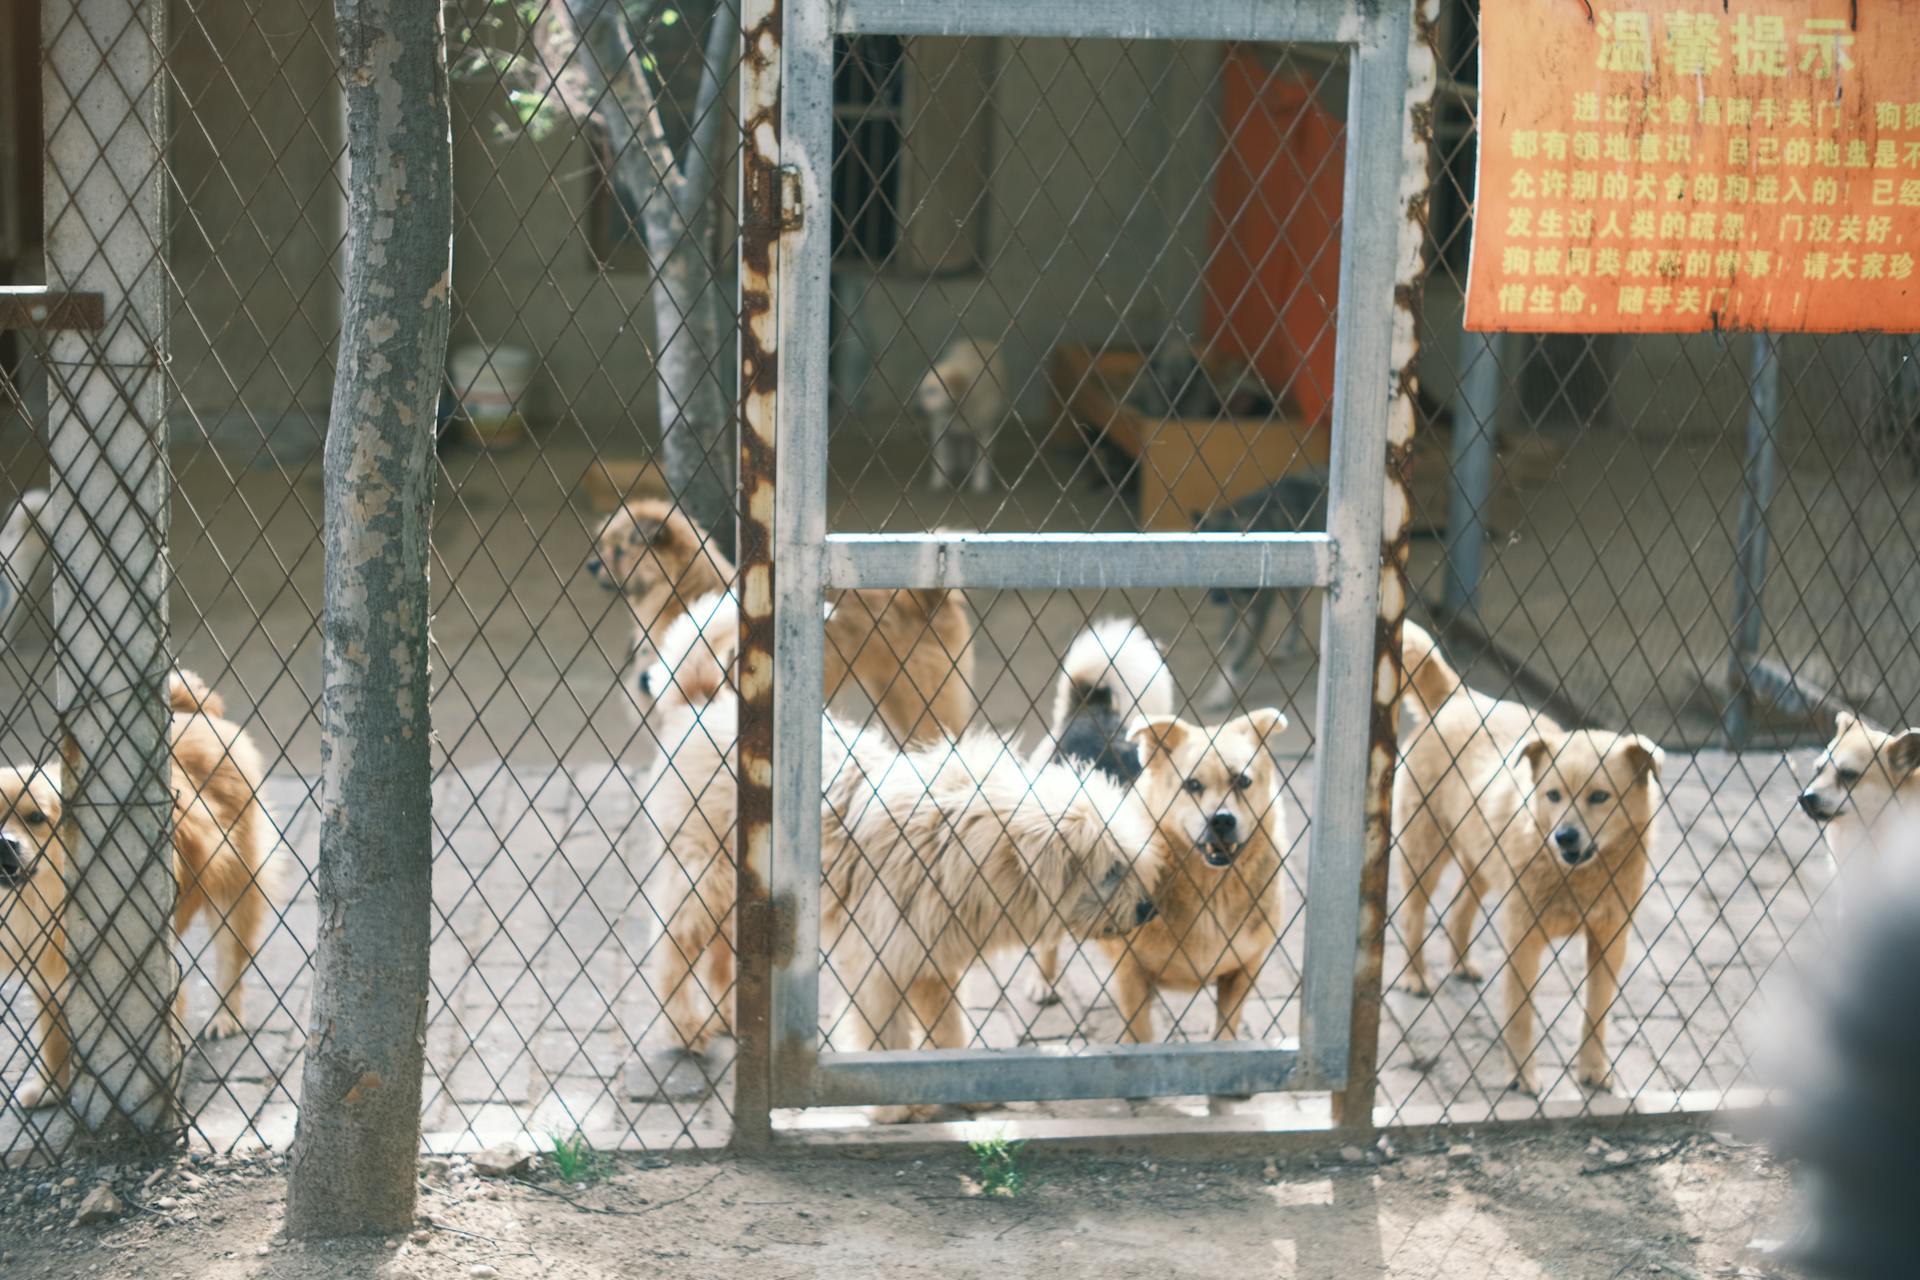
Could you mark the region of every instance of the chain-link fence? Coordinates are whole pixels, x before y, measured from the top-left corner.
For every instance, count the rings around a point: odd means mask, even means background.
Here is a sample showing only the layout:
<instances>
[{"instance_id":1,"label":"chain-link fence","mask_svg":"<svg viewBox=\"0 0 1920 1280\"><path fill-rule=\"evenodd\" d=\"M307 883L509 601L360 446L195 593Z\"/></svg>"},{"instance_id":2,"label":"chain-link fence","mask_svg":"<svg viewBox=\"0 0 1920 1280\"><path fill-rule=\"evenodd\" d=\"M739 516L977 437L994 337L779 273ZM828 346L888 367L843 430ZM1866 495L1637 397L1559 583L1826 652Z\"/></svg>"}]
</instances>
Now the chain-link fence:
<instances>
[{"instance_id":1,"label":"chain-link fence","mask_svg":"<svg viewBox=\"0 0 1920 1280\"><path fill-rule=\"evenodd\" d=\"M1763 993L1829 911L1822 835L1798 798L1841 705L1887 727L1914 720L1917 480L1910 351L1897 340L1462 336L1478 69L1474 10L1446 3L1418 25L1411 100L1375 114L1428 149L1418 278L1394 280L1401 208L1349 209L1358 45L1264 42L1192 5L1180 39L940 34L839 11L839 35L788 17L789 104L818 90L833 157L821 175L742 127L739 23L730 4L463 1L449 8L455 142L454 306L433 527L435 918L425 1131L439 1150L581 1132L596 1146L715 1145L732 1135L742 967L772 979L812 1074L763 1089L793 1126L859 1123L851 1102L975 1103L995 1125L1056 1117L1109 1128L1237 1112L1277 1127L1324 1123L1330 1090L1392 1125L1581 1111L1702 1110L1756 1097ZM8 794L5 957L20 991L0 1018L0 1151L61 1153L77 1112L38 1096L67 954L98 968L71 915L148 942L115 962L166 1018L170 957L184 973L179 1080L161 1081L191 1141L217 1149L290 1139L307 1018L318 839L321 461L345 252L342 124L329 10L90 2L63 26L13 7L23 91L6 106L0 247L14 282L103 291L106 325L17 320L0 412L0 757L29 774ZM1404 717L1389 880L1364 858L1372 603L1343 631L1324 587L1394 551L1392 514L1341 544L1341 475L1386 479L1386 448L1348 464L1338 434L1395 384L1385 339L1336 361L1343 295L1362 280L1371 316L1410 306L1419 349L1418 433L1394 458L1409 487L1411 617L1437 639ZM55 763L103 692L128 726L177 664L220 700L177 704L173 777L179 902L232 871L239 879L170 945L168 877L96 854L47 880ZM826 278L778 266L783 308L824 292L817 343L781 349L780 409L818 394L826 444L815 491L783 447L778 500L821 504L820 534L865 536L821 570L732 504L736 422L750 425L772 243ZM1497 861L1482 762L1542 741L1525 768L1600 808L1574 822L1573 908ZM812 913L743 911L736 824L818 761L822 808ZM820 670L827 721L775 740L774 779L735 777L735 740L765 731L756 565L813 586L825 619L781 617L777 653ZM990 536L1169 534L1150 573L1107 542L1061 551L1058 590L995 574ZM160 776L156 720L99 813L138 846ZM1442 660L1472 688L1601 736L1518 730L1441 682ZM946 550L888 569L886 535L937 531ZM76 443L119 420L139 442L94 462ZM1371 990L1366 907L1384 914L1381 992ZM132 611L89 577L84 554L105 555ZM909 1050L952 1073L899 1087ZM1479 979L1448 976L1450 920ZM1260 555L1220 570L1238 535L1268 536ZM767 481L749 440L742 493ZM1608 862L1621 821L1636 862ZM244 971L236 1029L220 1007Z\"/></svg>"},{"instance_id":2,"label":"chain-link fence","mask_svg":"<svg viewBox=\"0 0 1920 1280\"><path fill-rule=\"evenodd\" d=\"M1906 772L1897 736L1914 718L1919 511L1912 458L1912 362L1905 338L1859 337L1461 335L1482 68L1476 10L1449 4L1434 32L1440 65L1421 366L1425 436L1450 467L1415 493L1416 519L1444 536L1415 547L1410 576L1445 661L1473 688L1528 709L1458 702L1407 711L1395 812L1398 862L1391 905L1380 1092L1382 1119L1399 1122L1737 1106L1764 1098L1768 997L1819 949L1836 904L1834 857ZM1485 824L1535 778L1514 828L1543 827L1530 863L1502 845ZM1487 751L1520 748L1537 737L1538 767L1499 773ZM1837 737L1836 715L1849 710L1894 733ZM1522 1056L1531 1058L1530 1092L1511 1091ZM1450 679L1432 665L1436 698Z\"/></svg>"}]
</instances>

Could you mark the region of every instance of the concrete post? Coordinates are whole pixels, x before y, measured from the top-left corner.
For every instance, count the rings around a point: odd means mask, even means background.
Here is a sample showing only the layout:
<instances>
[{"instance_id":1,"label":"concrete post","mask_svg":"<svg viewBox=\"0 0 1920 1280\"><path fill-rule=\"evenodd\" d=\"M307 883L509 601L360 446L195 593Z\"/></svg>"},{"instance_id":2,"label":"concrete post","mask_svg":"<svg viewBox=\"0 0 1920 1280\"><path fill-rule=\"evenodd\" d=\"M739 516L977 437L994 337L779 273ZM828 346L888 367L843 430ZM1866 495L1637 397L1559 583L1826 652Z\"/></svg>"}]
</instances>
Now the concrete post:
<instances>
[{"instance_id":1,"label":"concrete post","mask_svg":"<svg viewBox=\"0 0 1920 1280\"><path fill-rule=\"evenodd\" d=\"M160 0L44 0L45 252L49 288L102 293L105 325L98 334L59 332L50 340L48 428L52 489L45 524L55 566L53 600L58 650L57 698L62 711L66 906L64 950L72 969L59 998L65 1027L72 1037L70 1104L85 1134L111 1146L170 1144L178 1129L177 1089L182 1050L169 1012L180 981L170 923L176 892L170 845L171 796L165 683L168 667L168 569L164 552L171 494L165 454L168 295L163 181L165 4Z\"/></svg>"}]
</instances>

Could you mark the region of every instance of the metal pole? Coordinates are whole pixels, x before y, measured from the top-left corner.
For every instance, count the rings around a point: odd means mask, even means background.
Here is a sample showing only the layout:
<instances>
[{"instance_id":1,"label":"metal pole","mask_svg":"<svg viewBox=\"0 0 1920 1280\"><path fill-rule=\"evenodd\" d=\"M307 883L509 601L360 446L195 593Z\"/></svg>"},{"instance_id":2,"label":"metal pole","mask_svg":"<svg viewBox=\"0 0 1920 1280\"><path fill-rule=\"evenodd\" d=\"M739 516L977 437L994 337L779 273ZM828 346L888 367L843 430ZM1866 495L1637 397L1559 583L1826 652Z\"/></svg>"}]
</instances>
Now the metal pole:
<instances>
[{"instance_id":1,"label":"metal pole","mask_svg":"<svg viewBox=\"0 0 1920 1280\"><path fill-rule=\"evenodd\" d=\"M1378 979L1378 957L1371 940L1379 919L1365 897L1384 870L1393 749L1376 749L1375 730L1390 719L1399 695L1397 679L1381 679L1382 646L1395 635L1404 606L1401 535L1408 510L1391 462L1409 442L1411 420L1404 415L1412 355L1410 310L1394 310L1409 208L1403 186L1411 83L1430 95L1431 79L1408 79L1412 6L1387 5L1353 54L1350 78L1333 421L1327 532L1337 548L1335 574L1323 608L1317 704L1321 721L1306 899L1307 951L1302 982L1301 1045L1311 1078L1347 1084L1355 1043L1375 1028L1355 1022L1355 998ZM1359 1043L1362 1069L1371 1072L1371 1044ZM1388 322L1361 323L1384 307ZM1367 1124L1347 1111L1343 1122Z\"/></svg>"},{"instance_id":2,"label":"metal pole","mask_svg":"<svg viewBox=\"0 0 1920 1280\"><path fill-rule=\"evenodd\" d=\"M1448 522L1445 536L1446 570L1442 606L1448 617L1471 616L1477 609L1485 542L1485 517L1491 492L1501 388L1502 359L1512 353L1511 335L1462 332L1460 345L1459 378L1452 404Z\"/></svg>"},{"instance_id":3,"label":"metal pole","mask_svg":"<svg viewBox=\"0 0 1920 1280\"><path fill-rule=\"evenodd\" d=\"M1344 1083L1331 1097L1333 1122L1344 1132L1364 1138L1372 1133L1377 1098L1385 934L1389 905L1388 869L1391 837L1391 809L1401 685L1400 634L1409 595L1407 572L1409 500L1406 471L1413 439L1420 327L1418 279L1423 261L1425 195L1430 184L1432 100L1439 65L1430 39L1437 22L1435 0L1415 0L1410 26L1397 33L1404 47L1397 118L1400 152L1393 293L1396 306L1389 359L1392 383L1381 450L1385 462L1377 529L1379 556L1372 568L1376 581L1362 835L1356 877L1345 888L1355 894L1355 908ZM1323 762L1337 758L1322 750Z\"/></svg>"},{"instance_id":4,"label":"metal pole","mask_svg":"<svg viewBox=\"0 0 1920 1280\"><path fill-rule=\"evenodd\" d=\"M1754 698L1752 668L1760 650L1764 623L1763 592L1770 547L1765 515L1776 484L1776 429L1779 413L1779 367L1777 338L1759 333L1753 339L1750 373L1751 401L1747 430L1744 490L1736 548L1735 577L1728 672L1729 696L1722 718L1729 745L1738 750L1748 742Z\"/></svg>"},{"instance_id":5,"label":"metal pole","mask_svg":"<svg viewBox=\"0 0 1920 1280\"><path fill-rule=\"evenodd\" d=\"M49 447L52 479L47 529L55 563L54 608L59 653L57 691L63 725L66 954L72 970L60 996L61 1020L72 1035L71 1106L84 1131L103 1143L138 1147L168 1143L177 1132L181 1047L169 1011L180 981L170 924L176 891L170 844L171 795L166 710L168 571L163 552L171 486L165 463L167 314L163 169L165 9L161 0L44 0L45 239L49 287L103 293L106 321L98 336L59 332L50 341Z\"/></svg>"}]
</instances>

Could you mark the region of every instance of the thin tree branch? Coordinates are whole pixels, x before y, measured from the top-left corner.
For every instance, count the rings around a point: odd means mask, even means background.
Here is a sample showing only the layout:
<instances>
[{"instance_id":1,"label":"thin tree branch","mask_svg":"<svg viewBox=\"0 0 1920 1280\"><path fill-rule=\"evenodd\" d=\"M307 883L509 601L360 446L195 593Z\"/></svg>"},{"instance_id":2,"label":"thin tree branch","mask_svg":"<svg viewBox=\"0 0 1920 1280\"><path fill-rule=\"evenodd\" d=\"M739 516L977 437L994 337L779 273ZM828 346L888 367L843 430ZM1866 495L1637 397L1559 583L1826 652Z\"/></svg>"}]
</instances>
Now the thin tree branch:
<instances>
[{"instance_id":1,"label":"thin tree branch","mask_svg":"<svg viewBox=\"0 0 1920 1280\"><path fill-rule=\"evenodd\" d=\"M702 75L695 103L690 139L680 168L684 179L684 190L679 194L692 212L692 220L698 221L709 208L714 169L714 150L719 144L719 127L726 115L719 102L722 90L731 77L740 34L737 0L714 0L703 58Z\"/></svg>"},{"instance_id":2,"label":"thin tree branch","mask_svg":"<svg viewBox=\"0 0 1920 1280\"><path fill-rule=\"evenodd\" d=\"M680 190L685 183L660 117L657 99L634 44L628 20L618 0L560 0L573 32L573 60L585 78L590 114L606 128L611 158L611 177L648 227L650 242L655 234L683 231L688 222L681 210ZM646 177L635 172L635 160L646 162Z\"/></svg>"}]
</instances>

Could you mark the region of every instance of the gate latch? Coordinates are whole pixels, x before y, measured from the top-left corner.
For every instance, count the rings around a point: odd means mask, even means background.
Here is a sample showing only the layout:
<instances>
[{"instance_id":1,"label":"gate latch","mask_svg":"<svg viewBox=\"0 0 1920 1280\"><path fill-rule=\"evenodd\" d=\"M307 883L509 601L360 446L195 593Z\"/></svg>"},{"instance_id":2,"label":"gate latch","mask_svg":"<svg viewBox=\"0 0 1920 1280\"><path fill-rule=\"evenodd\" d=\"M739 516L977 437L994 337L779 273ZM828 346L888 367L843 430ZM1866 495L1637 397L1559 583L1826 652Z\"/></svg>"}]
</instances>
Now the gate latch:
<instances>
[{"instance_id":1,"label":"gate latch","mask_svg":"<svg viewBox=\"0 0 1920 1280\"><path fill-rule=\"evenodd\" d=\"M803 224L803 204L801 176L797 166L760 163L752 166L748 185L746 227L764 234L774 234L800 229Z\"/></svg>"}]
</instances>

